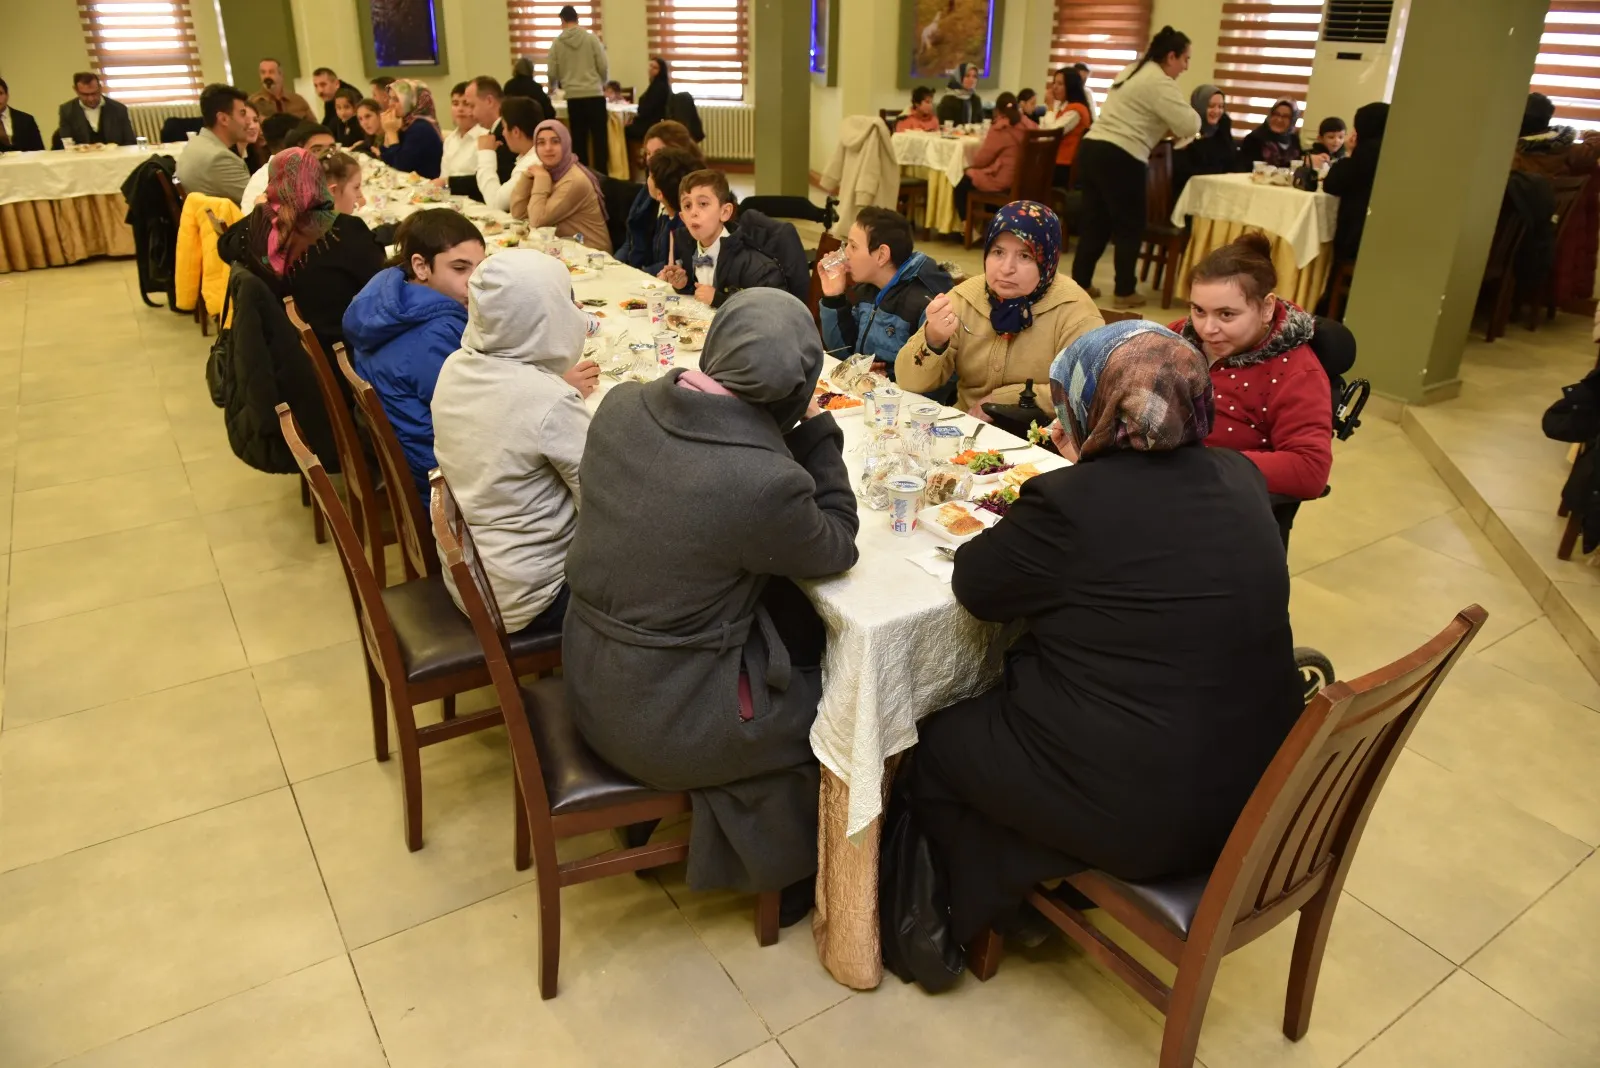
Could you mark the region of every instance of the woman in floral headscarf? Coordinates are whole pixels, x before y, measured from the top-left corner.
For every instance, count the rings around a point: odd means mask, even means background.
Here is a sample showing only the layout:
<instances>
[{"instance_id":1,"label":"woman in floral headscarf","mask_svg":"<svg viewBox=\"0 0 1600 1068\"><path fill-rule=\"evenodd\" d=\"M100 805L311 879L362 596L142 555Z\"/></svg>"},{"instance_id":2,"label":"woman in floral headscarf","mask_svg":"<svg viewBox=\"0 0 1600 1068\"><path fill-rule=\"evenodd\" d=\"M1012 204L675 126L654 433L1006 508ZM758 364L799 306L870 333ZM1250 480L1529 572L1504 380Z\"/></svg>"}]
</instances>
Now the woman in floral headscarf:
<instances>
[{"instance_id":1,"label":"woman in floral headscarf","mask_svg":"<svg viewBox=\"0 0 1600 1068\"><path fill-rule=\"evenodd\" d=\"M397 79L389 86L390 106L381 117L383 136L381 155L383 161L398 170L413 172L425 178L439 178L443 146L430 88L419 79Z\"/></svg>"},{"instance_id":2,"label":"woman in floral headscarf","mask_svg":"<svg viewBox=\"0 0 1600 1068\"><path fill-rule=\"evenodd\" d=\"M949 872L953 933L964 944L989 925L1022 938L1034 933L1018 906L1038 881L1094 867L1131 881L1204 873L1213 865L1249 794L1302 709L1288 617L1289 580L1283 548L1258 469L1234 452L1202 446L1213 416L1213 394L1205 358L1180 337L1154 322L1124 321L1089 332L1058 355L1049 373L1059 421L1051 429L1063 453L1079 462L1026 481L1004 519L957 550L952 593L974 617L1008 625L998 641L1014 635L998 687L934 714L921 725L910 774L913 805Z\"/></svg>"},{"instance_id":3,"label":"woman in floral headscarf","mask_svg":"<svg viewBox=\"0 0 1600 1068\"><path fill-rule=\"evenodd\" d=\"M985 239L984 274L969 279L929 302L922 327L904 345L894 362L900 387L923 394L939 390L954 373L957 377L957 406L980 417L982 401L1014 404L1029 379L1037 384L1040 407L1051 408L1043 387L1051 361L1059 351L1087 331L1104 324L1092 299L1068 277L1057 273L1061 242L1060 222L1052 210L1034 201L1020 201L1007 205L991 221Z\"/></svg>"},{"instance_id":4,"label":"woman in floral headscarf","mask_svg":"<svg viewBox=\"0 0 1600 1068\"><path fill-rule=\"evenodd\" d=\"M353 156L336 151L321 160L310 150L295 148L278 152L269 162L266 199L229 229L218 242L218 255L227 263L244 266L265 281L277 296L294 296L298 312L312 328L329 356L333 344L343 340L342 318L351 301L383 266L384 246L354 212L362 202L360 165Z\"/></svg>"}]
</instances>

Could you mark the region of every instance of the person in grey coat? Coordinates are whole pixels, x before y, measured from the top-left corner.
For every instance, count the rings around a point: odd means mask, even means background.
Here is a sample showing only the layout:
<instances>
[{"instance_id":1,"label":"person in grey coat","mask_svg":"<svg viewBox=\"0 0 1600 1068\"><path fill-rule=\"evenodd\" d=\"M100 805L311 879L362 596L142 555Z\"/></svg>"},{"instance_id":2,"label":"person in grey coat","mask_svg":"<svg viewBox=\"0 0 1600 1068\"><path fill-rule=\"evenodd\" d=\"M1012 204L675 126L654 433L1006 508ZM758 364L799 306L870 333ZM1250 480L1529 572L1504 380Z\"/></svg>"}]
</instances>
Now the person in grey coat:
<instances>
[{"instance_id":1,"label":"person in grey coat","mask_svg":"<svg viewBox=\"0 0 1600 1068\"><path fill-rule=\"evenodd\" d=\"M846 570L856 562L857 509L842 455L843 436L831 413L817 411L813 397L824 354L805 304L779 289L755 289L736 294L720 309L707 335L699 371L677 369L648 385L622 384L610 391L593 419L581 467L583 507L565 565L571 596L564 632L564 672L575 723L592 748L613 766L656 788L690 791L693 808L688 867L689 886L763 892L782 888L781 922L796 923L812 906L816 853L819 768L807 740L821 694L822 624L791 579L822 577Z\"/></svg>"},{"instance_id":2,"label":"person in grey coat","mask_svg":"<svg viewBox=\"0 0 1600 1068\"><path fill-rule=\"evenodd\" d=\"M546 58L548 79L552 89L559 88L564 92L575 153L583 164L598 173L606 173L608 154L608 115L603 89L608 76L608 62L604 47L596 35L580 26L575 6L567 5L560 10L561 31L551 42Z\"/></svg>"}]
</instances>

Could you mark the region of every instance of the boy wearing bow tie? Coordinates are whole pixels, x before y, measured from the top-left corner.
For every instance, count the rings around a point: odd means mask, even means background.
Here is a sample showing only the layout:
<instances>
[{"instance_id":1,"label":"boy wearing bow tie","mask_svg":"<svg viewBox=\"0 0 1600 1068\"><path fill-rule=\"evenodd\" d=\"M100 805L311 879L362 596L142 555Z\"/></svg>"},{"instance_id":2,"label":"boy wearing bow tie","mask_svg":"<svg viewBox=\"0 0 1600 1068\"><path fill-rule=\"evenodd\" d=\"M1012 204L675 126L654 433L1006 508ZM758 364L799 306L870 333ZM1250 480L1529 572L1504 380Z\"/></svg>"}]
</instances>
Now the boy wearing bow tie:
<instances>
[{"instance_id":1,"label":"boy wearing bow tie","mask_svg":"<svg viewBox=\"0 0 1600 1068\"><path fill-rule=\"evenodd\" d=\"M679 218L693 241L683 241L674 248L675 262L668 263L658 275L678 291L712 307L719 307L729 296L744 289L762 287L786 289L804 301L809 293L809 267L797 233L791 224L778 222L757 211L741 211L735 224L736 206L724 175L713 170L700 170L687 175L680 184Z\"/></svg>"}]
</instances>

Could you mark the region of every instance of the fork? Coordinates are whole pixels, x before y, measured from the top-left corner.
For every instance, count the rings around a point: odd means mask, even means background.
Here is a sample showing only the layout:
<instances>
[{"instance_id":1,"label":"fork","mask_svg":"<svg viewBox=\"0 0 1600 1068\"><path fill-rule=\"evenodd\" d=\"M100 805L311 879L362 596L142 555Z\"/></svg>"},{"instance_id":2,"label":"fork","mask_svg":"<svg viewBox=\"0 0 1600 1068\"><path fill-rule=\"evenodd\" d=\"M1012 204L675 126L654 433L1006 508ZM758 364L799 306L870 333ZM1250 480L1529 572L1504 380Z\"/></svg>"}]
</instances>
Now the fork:
<instances>
[{"instance_id":1,"label":"fork","mask_svg":"<svg viewBox=\"0 0 1600 1068\"><path fill-rule=\"evenodd\" d=\"M970 434L965 435L962 441L962 451L974 449L978 435L987 424L979 420Z\"/></svg>"}]
</instances>

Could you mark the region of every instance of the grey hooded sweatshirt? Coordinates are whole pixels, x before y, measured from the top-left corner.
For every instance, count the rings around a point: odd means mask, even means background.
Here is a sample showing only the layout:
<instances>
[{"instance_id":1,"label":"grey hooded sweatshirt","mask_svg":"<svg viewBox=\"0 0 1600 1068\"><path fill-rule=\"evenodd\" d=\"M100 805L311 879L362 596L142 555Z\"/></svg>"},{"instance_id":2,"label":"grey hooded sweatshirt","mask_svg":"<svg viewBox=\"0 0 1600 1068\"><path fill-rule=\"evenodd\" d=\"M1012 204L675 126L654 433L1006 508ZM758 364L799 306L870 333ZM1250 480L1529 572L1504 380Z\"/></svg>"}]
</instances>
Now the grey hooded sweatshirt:
<instances>
[{"instance_id":1,"label":"grey hooded sweatshirt","mask_svg":"<svg viewBox=\"0 0 1600 1068\"><path fill-rule=\"evenodd\" d=\"M559 260L533 250L506 250L485 259L474 272L468 288L468 321L460 348L448 357L440 372L431 402L436 460L457 498L478 549L509 633L523 628L551 604L564 582L565 557L576 527L579 498L579 467L589 427L589 414L577 390L561 378L581 357L587 319L573 304L569 272ZM460 597L451 583L450 592L460 608Z\"/></svg>"},{"instance_id":2,"label":"grey hooded sweatshirt","mask_svg":"<svg viewBox=\"0 0 1600 1068\"><path fill-rule=\"evenodd\" d=\"M604 46L594 34L575 25L564 28L552 41L547 54L548 79L552 88L560 86L568 99L581 99L601 96L608 72L608 64Z\"/></svg>"}]
</instances>

